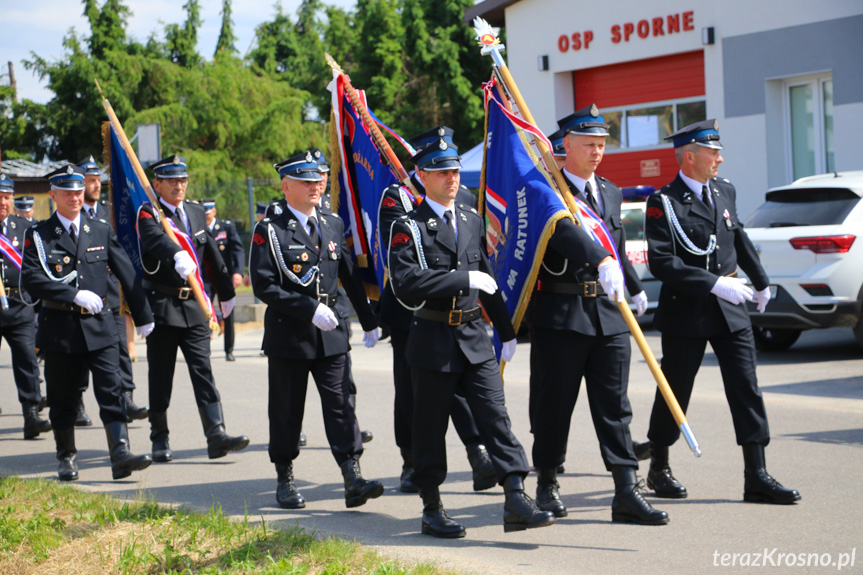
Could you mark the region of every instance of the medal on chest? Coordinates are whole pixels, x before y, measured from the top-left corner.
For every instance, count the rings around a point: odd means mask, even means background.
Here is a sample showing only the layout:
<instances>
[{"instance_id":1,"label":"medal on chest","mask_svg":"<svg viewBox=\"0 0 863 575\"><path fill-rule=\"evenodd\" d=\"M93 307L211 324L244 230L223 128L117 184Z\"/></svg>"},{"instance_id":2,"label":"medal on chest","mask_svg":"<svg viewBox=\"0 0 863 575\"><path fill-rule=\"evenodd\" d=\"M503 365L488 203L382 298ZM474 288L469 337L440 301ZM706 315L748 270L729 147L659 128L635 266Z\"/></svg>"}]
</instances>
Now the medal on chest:
<instances>
[{"instance_id":1,"label":"medal on chest","mask_svg":"<svg viewBox=\"0 0 863 575\"><path fill-rule=\"evenodd\" d=\"M733 225L730 216L729 212L726 208L723 213L723 217L725 222L726 228L731 229Z\"/></svg>"},{"instance_id":2,"label":"medal on chest","mask_svg":"<svg viewBox=\"0 0 863 575\"><path fill-rule=\"evenodd\" d=\"M334 241L330 241L328 245L329 250L330 254L330 259L335 260L337 259L336 249L336 245Z\"/></svg>"}]
</instances>

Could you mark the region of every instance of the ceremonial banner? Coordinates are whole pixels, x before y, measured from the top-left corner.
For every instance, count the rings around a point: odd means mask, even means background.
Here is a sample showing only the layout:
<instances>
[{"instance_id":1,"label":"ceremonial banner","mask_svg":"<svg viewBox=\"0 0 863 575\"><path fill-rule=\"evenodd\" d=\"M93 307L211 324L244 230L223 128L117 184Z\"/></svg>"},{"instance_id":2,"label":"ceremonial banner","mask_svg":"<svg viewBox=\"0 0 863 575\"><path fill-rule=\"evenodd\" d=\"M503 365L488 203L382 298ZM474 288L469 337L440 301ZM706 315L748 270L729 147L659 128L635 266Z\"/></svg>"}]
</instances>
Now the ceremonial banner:
<instances>
[{"instance_id":1,"label":"ceremonial banner","mask_svg":"<svg viewBox=\"0 0 863 575\"><path fill-rule=\"evenodd\" d=\"M143 274L137 227L138 212L143 204L150 202L144 187L112 124L103 135L109 137L107 142L110 152L111 178L111 188L115 229L119 241L131 260L139 277ZM194 275L203 290L203 282L201 264L192 241L188 235L182 232L169 220L180 247L190 255L197 266ZM209 295L204 291L205 298L209 314L208 320L217 321L216 313Z\"/></svg>"},{"instance_id":2,"label":"ceremonial banner","mask_svg":"<svg viewBox=\"0 0 863 575\"><path fill-rule=\"evenodd\" d=\"M487 219L486 234L487 248L492 267L514 327L518 330L535 284L545 249L558 221L563 218L571 218L569 211L555 190L551 179L525 133L525 129L538 132L536 128L513 116L505 108L488 84L485 91L486 103L486 129L483 168L484 178L480 189L479 202L480 211ZM495 348L499 357L501 343L495 329Z\"/></svg>"},{"instance_id":3,"label":"ceremonial banner","mask_svg":"<svg viewBox=\"0 0 863 575\"><path fill-rule=\"evenodd\" d=\"M145 189L145 184L140 181L129 157L125 152L117 134L112 126L102 133L110 153L111 179L111 189L115 230L118 240L125 250L132 262L138 275L142 276L142 268L137 231L137 216L139 207L143 204L149 202Z\"/></svg>"},{"instance_id":4,"label":"ceremonial banner","mask_svg":"<svg viewBox=\"0 0 863 575\"><path fill-rule=\"evenodd\" d=\"M345 92L345 76L334 71L334 79L328 88L332 91L333 127L337 133L338 177L338 197L333 199L338 207L338 214L346 223L345 231L348 244L362 272L363 280L370 297L380 292L384 285L385 269L385 257L377 230L378 207L383 190L399 181L390 168L381 162L381 156L371 135ZM375 118L376 123L392 134L405 145L404 141ZM363 92L358 90L364 103L366 98Z\"/></svg>"}]
</instances>

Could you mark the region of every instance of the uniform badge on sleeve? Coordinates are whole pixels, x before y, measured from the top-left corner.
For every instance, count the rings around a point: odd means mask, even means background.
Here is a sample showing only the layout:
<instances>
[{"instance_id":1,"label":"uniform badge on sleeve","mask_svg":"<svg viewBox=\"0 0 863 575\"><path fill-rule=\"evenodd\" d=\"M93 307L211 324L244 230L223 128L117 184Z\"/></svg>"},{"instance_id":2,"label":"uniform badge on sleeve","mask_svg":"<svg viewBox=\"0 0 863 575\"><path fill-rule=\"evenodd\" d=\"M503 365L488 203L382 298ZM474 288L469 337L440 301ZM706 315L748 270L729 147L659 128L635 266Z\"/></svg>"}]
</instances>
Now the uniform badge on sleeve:
<instances>
[{"instance_id":1,"label":"uniform badge on sleeve","mask_svg":"<svg viewBox=\"0 0 863 575\"><path fill-rule=\"evenodd\" d=\"M410 237L404 233L398 233L393 236L391 243L391 247L395 247L402 244L406 244L410 241Z\"/></svg>"},{"instance_id":2,"label":"uniform badge on sleeve","mask_svg":"<svg viewBox=\"0 0 863 575\"><path fill-rule=\"evenodd\" d=\"M398 204L397 203L395 199L390 197L385 197L382 202L383 207L388 207L386 208L394 207Z\"/></svg>"},{"instance_id":3,"label":"uniform badge on sleeve","mask_svg":"<svg viewBox=\"0 0 863 575\"><path fill-rule=\"evenodd\" d=\"M660 208L656 207L649 207L646 212L646 217L653 219L659 219L664 216L664 212Z\"/></svg>"},{"instance_id":4,"label":"uniform badge on sleeve","mask_svg":"<svg viewBox=\"0 0 863 575\"><path fill-rule=\"evenodd\" d=\"M255 245L262 245L265 241L265 240L259 233L255 233L252 240Z\"/></svg>"}]
</instances>

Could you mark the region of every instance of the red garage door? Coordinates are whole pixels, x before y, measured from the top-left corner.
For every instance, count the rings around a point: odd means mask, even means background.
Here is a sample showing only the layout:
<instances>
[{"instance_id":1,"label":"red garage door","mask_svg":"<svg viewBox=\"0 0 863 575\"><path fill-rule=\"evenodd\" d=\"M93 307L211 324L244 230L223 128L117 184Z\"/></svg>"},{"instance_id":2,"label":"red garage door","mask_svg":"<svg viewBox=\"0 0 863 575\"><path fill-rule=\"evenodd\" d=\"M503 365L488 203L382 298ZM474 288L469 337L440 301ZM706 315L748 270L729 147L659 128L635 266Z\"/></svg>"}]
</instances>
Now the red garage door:
<instances>
[{"instance_id":1,"label":"red garage door","mask_svg":"<svg viewBox=\"0 0 863 575\"><path fill-rule=\"evenodd\" d=\"M573 75L576 110L595 102L601 111L657 102L671 103L675 100L705 96L703 51L689 52L575 71ZM679 170L672 149L669 145L659 145L648 149L642 148L636 151L608 151L598 172L620 186L649 185L658 188L670 182Z\"/></svg>"}]
</instances>

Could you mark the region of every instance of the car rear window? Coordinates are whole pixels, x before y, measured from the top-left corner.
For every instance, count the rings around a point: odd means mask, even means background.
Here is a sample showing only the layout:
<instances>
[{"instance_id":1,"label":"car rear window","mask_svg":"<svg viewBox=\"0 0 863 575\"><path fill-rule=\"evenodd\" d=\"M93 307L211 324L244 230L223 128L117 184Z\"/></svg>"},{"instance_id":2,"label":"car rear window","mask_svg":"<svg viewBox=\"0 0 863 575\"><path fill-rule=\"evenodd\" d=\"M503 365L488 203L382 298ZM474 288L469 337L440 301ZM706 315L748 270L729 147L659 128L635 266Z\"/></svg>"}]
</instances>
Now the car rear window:
<instances>
[{"instance_id":1,"label":"car rear window","mask_svg":"<svg viewBox=\"0 0 863 575\"><path fill-rule=\"evenodd\" d=\"M644 240L644 211L639 208L626 209L625 204L622 209L621 216L622 223L625 230L626 240Z\"/></svg>"},{"instance_id":2,"label":"car rear window","mask_svg":"<svg viewBox=\"0 0 863 575\"><path fill-rule=\"evenodd\" d=\"M860 200L859 196L851 190L842 188L798 188L767 192L766 202L755 211L746 222L746 226L752 228L768 228L798 226L833 225L842 223L849 213Z\"/></svg>"}]
</instances>

